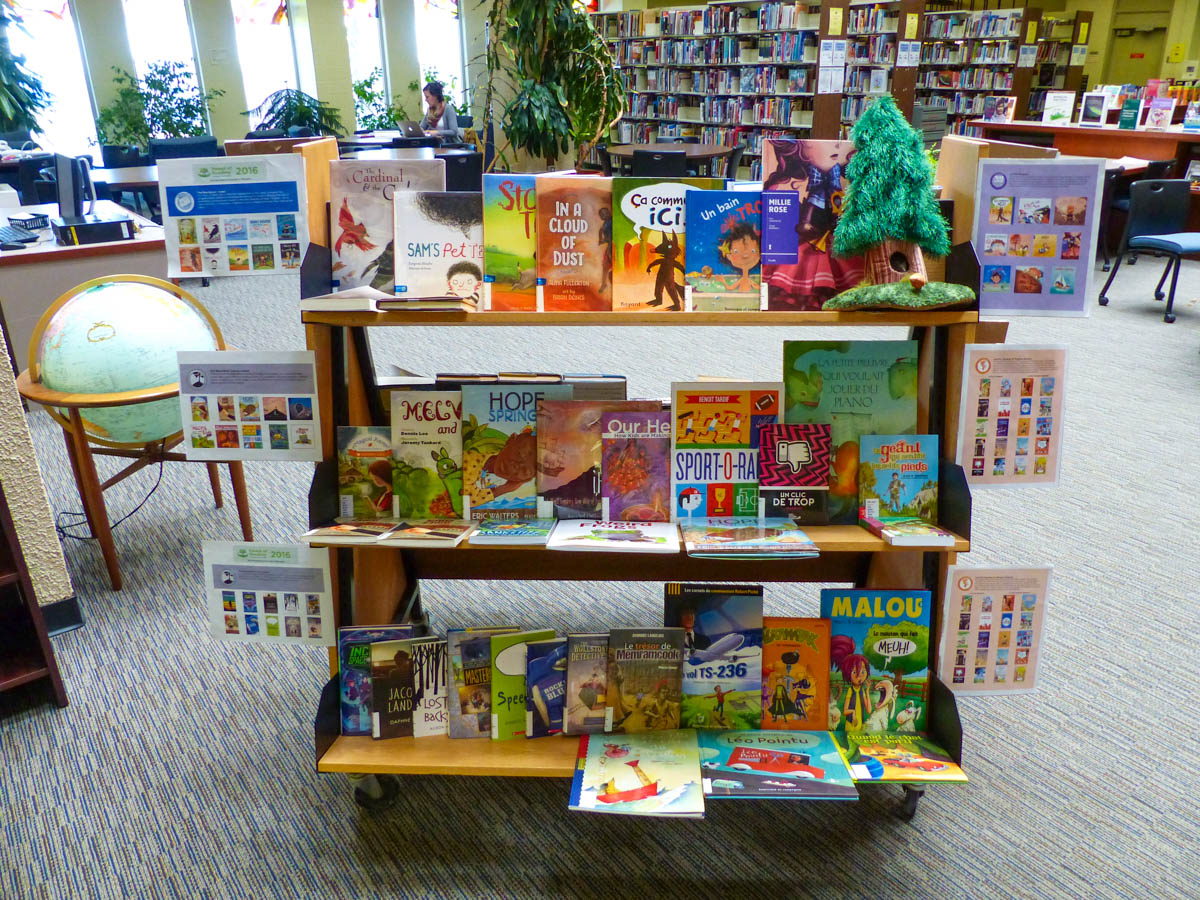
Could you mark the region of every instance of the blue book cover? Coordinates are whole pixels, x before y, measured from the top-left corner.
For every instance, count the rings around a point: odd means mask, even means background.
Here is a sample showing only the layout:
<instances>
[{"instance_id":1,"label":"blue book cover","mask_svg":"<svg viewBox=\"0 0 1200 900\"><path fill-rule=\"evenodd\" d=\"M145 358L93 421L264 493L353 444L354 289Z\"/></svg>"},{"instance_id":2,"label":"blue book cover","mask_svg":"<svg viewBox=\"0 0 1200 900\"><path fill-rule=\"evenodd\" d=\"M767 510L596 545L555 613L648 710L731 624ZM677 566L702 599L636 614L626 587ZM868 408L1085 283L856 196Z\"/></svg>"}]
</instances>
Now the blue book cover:
<instances>
[{"instance_id":1,"label":"blue book cover","mask_svg":"<svg viewBox=\"0 0 1200 900\"><path fill-rule=\"evenodd\" d=\"M764 730L726 732L706 730L697 732L705 797L761 798L766 797L792 797L810 799L854 800L859 797L851 776L832 736L825 731L799 732Z\"/></svg>"},{"instance_id":2,"label":"blue book cover","mask_svg":"<svg viewBox=\"0 0 1200 900\"><path fill-rule=\"evenodd\" d=\"M543 641L532 641L527 644L526 671L526 738L532 738L549 736L562 733L566 690L567 638L557 638Z\"/></svg>"},{"instance_id":3,"label":"blue book cover","mask_svg":"<svg viewBox=\"0 0 1200 900\"><path fill-rule=\"evenodd\" d=\"M831 620L830 730L858 733L897 732L920 732L927 729L927 709L929 690L930 626L931 592L924 590L863 591L850 589L822 589L820 616Z\"/></svg>"},{"instance_id":4,"label":"blue book cover","mask_svg":"<svg viewBox=\"0 0 1200 900\"><path fill-rule=\"evenodd\" d=\"M341 708L341 729L343 735L372 735L371 701L372 683L370 645L374 642L399 640L413 637L413 627L409 625L391 625L377 627L351 626L338 629L339 676Z\"/></svg>"},{"instance_id":5,"label":"blue book cover","mask_svg":"<svg viewBox=\"0 0 1200 900\"><path fill-rule=\"evenodd\" d=\"M800 203L798 191L769 191L763 193L762 216L762 263L768 265L784 265L797 263L799 256L799 239L798 235Z\"/></svg>"},{"instance_id":6,"label":"blue book cover","mask_svg":"<svg viewBox=\"0 0 1200 900\"><path fill-rule=\"evenodd\" d=\"M761 286L761 191L688 191L685 198L688 227L685 280L691 292L693 310L759 309Z\"/></svg>"},{"instance_id":7,"label":"blue book cover","mask_svg":"<svg viewBox=\"0 0 1200 900\"><path fill-rule=\"evenodd\" d=\"M938 477L938 435L864 435L860 440L860 457L858 470L860 519L872 518L884 521L899 517L917 517L929 523L937 523Z\"/></svg>"}]
</instances>

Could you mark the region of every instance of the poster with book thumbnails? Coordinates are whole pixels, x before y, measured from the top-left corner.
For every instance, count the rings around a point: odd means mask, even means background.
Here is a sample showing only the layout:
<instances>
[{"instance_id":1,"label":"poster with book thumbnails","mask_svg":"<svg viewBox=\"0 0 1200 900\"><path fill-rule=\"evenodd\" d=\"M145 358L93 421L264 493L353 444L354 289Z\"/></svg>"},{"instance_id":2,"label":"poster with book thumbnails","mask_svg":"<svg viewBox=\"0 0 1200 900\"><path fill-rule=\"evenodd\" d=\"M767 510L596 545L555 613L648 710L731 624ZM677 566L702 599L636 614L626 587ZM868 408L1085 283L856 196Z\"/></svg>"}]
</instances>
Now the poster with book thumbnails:
<instances>
[{"instance_id":1,"label":"poster with book thumbnails","mask_svg":"<svg viewBox=\"0 0 1200 900\"><path fill-rule=\"evenodd\" d=\"M958 461L972 487L1052 485L1058 483L1064 423L1064 402L1067 368L1066 345L967 344L964 349L964 380L961 393Z\"/></svg>"},{"instance_id":2,"label":"poster with book thumbnails","mask_svg":"<svg viewBox=\"0 0 1200 900\"><path fill-rule=\"evenodd\" d=\"M974 568L950 566L947 571L938 671L940 680L957 695L1025 693L1035 690L1037 671L1043 640L1043 627L1051 571L1051 567L1009 568Z\"/></svg>"},{"instance_id":3,"label":"poster with book thumbnails","mask_svg":"<svg viewBox=\"0 0 1200 900\"><path fill-rule=\"evenodd\" d=\"M276 274L299 270L308 242L304 160L299 154L285 153L263 156L163 159L158 164L159 187L166 245L168 277L199 277Z\"/></svg>"},{"instance_id":4,"label":"poster with book thumbnails","mask_svg":"<svg viewBox=\"0 0 1200 900\"><path fill-rule=\"evenodd\" d=\"M178 355L181 411L183 419L183 449L188 460L214 461L257 460L322 461L321 436L314 359L312 351L251 352L247 351L180 351Z\"/></svg>"},{"instance_id":5,"label":"poster with book thumbnails","mask_svg":"<svg viewBox=\"0 0 1200 900\"><path fill-rule=\"evenodd\" d=\"M312 548L304 545L211 541L202 543L203 573L209 634L214 638L224 640L330 646L335 643L336 628L334 624L328 548Z\"/></svg>"}]
</instances>

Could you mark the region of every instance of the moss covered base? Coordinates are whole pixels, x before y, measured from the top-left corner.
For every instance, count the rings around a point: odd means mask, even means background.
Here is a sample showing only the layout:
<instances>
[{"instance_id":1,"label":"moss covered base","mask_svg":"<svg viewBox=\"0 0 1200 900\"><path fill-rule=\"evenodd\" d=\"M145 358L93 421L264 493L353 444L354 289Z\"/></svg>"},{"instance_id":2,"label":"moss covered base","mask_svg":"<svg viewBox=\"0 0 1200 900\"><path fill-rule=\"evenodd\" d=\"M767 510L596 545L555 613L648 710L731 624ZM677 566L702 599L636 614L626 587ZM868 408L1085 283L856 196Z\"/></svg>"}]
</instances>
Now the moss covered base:
<instances>
[{"instance_id":1,"label":"moss covered base","mask_svg":"<svg viewBox=\"0 0 1200 900\"><path fill-rule=\"evenodd\" d=\"M829 299L823 306L824 310L854 310L877 309L918 310L964 306L975 302L975 291L964 285L939 282L928 283L919 291L915 291L908 280L885 284L866 284L843 292Z\"/></svg>"}]
</instances>

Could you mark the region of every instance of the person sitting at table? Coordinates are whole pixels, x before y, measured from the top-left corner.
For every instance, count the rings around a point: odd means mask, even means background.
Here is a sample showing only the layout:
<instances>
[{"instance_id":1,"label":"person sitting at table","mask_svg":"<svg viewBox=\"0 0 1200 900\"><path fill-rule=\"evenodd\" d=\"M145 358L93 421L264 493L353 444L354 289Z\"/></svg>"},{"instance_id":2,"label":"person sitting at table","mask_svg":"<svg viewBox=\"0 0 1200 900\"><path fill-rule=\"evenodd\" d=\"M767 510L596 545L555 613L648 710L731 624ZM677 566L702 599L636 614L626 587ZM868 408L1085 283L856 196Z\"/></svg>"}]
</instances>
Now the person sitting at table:
<instances>
[{"instance_id":1,"label":"person sitting at table","mask_svg":"<svg viewBox=\"0 0 1200 900\"><path fill-rule=\"evenodd\" d=\"M428 108L425 116L420 123L421 129L430 135L457 137L458 131L456 112L452 106L445 101L443 83L436 81L431 81L423 87L423 96Z\"/></svg>"}]
</instances>

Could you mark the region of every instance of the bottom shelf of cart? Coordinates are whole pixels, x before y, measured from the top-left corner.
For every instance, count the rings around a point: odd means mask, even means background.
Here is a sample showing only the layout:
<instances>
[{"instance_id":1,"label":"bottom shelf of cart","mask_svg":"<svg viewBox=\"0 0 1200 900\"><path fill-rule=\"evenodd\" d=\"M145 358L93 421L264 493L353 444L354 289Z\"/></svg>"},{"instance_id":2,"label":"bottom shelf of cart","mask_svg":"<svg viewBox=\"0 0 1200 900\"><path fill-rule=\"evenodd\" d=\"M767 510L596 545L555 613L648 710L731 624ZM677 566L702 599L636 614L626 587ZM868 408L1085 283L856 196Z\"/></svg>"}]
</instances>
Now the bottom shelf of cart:
<instances>
[{"instance_id":1,"label":"bottom shelf of cart","mask_svg":"<svg viewBox=\"0 0 1200 900\"><path fill-rule=\"evenodd\" d=\"M578 749L578 737L553 737L496 741L488 739L452 739L446 736L376 740L369 737L339 736L318 762L317 771L405 775L416 774L531 777L572 777Z\"/></svg>"}]
</instances>

